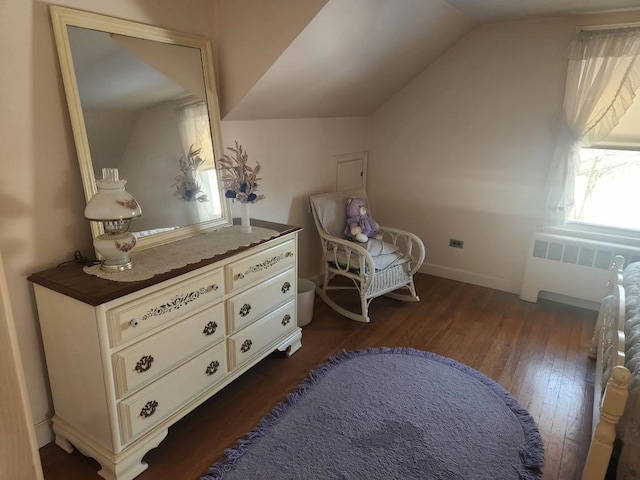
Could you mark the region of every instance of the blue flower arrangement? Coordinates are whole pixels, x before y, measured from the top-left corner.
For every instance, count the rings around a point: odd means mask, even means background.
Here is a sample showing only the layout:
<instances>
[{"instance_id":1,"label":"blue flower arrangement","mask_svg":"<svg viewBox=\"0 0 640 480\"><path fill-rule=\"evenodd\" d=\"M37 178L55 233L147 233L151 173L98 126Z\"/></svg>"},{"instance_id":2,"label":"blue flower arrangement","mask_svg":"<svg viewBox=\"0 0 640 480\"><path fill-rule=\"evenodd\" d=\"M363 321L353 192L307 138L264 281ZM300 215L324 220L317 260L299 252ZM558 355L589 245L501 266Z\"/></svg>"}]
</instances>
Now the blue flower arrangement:
<instances>
[{"instance_id":1,"label":"blue flower arrangement","mask_svg":"<svg viewBox=\"0 0 640 480\"><path fill-rule=\"evenodd\" d=\"M258 181L262 179L257 177L260 171L260 164L256 162L256 166L251 168L248 164L248 154L236 140L235 147L227 147L234 155L224 154L222 158L217 161L218 165L217 170L222 172L220 179L223 185L225 197L233 200L237 200L242 203L254 203L264 198L264 195L257 194Z\"/></svg>"}]
</instances>

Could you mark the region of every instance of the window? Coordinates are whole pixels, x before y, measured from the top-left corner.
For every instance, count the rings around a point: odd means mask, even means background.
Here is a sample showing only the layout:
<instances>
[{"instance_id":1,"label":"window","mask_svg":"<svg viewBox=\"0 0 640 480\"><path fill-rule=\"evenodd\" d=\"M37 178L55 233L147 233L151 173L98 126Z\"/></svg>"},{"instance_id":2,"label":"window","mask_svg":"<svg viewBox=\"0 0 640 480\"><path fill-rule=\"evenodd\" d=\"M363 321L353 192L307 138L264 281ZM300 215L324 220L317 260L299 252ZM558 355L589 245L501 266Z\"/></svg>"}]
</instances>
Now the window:
<instances>
[{"instance_id":1,"label":"window","mask_svg":"<svg viewBox=\"0 0 640 480\"><path fill-rule=\"evenodd\" d=\"M623 26L582 27L570 45L562 120L557 128L558 138L549 176L547 221L549 226L622 236L630 233L636 239L640 233L639 198L635 192L640 186L639 159L640 145L640 100L637 95L640 85L640 25L631 24ZM608 232L593 225L623 229L628 232L612 231ZM579 149L583 145L592 147Z\"/></svg>"},{"instance_id":2,"label":"window","mask_svg":"<svg viewBox=\"0 0 640 480\"><path fill-rule=\"evenodd\" d=\"M640 151L623 149L607 148L583 148L580 152L579 165L576 171L574 198L574 206L568 218L570 223L578 223L640 231ZM640 138L640 126L638 135Z\"/></svg>"},{"instance_id":3,"label":"window","mask_svg":"<svg viewBox=\"0 0 640 480\"><path fill-rule=\"evenodd\" d=\"M600 230L604 227L628 230L640 231L640 97L638 101L633 102L604 139L598 142L591 148L581 148L575 174L574 197L574 205L568 216L569 226L590 230Z\"/></svg>"}]
</instances>

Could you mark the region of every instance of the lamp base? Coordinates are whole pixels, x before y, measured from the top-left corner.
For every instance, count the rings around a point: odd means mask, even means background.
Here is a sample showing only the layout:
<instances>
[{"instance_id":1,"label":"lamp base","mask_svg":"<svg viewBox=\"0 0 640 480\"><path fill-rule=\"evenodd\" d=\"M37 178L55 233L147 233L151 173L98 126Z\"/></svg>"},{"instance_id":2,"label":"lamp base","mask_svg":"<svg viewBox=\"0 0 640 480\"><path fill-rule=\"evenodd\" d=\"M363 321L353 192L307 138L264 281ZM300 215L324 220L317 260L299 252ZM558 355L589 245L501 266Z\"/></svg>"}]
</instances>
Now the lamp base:
<instances>
[{"instance_id":1,"label":"lamp base","mask_svg":"<svg viewBox=\"0 0 640 480\"><path fill-rule=\"evenodd\" d=\"M129 254L136 243L136 238L128 231L123 233L105 233L94 238L94 248L104 259L101 264L101 270L108 272L118 272L128 270L134 267Z\"/></svg>"},{"instance_id":2,"label":"lamp base","mask_svg":"<svg viewBox=\"0 0 640 480\"><path fill-rule=\"evenodd\" d=\"M103 271L112 273L115 272L120 272L132 269L133 267L133 263L131 260L126 263L117 263L111 264L106 260L102 262L100 267Z\"/></svg>"}]
</instances>

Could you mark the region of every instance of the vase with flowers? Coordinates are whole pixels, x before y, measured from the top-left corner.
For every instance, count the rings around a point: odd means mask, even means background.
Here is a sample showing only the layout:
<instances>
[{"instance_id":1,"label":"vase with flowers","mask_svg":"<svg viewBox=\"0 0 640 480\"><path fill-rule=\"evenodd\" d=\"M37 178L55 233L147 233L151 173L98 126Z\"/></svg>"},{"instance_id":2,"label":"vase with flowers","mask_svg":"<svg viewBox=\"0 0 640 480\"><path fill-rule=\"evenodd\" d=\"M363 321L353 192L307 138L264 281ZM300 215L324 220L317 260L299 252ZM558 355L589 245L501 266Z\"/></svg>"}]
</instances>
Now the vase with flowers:
<instances>
[{"instance_id":1,"label":"vase with flowers","mask_svg":"<svg viewBox=\"0 0 640 480\"><path fill-rule=\"evenodd\" d=\"M236 140L235 147L227 147L233 154L223 154L223 157L218 160L217 170L221 171L221 175L220 180L223 186L225 198L236 200L241 203L241 231L247 233L251 232L249 205L266 197L257 193L260 168L260 164L256 161L256 166L252 167L248 165L248 154Z\"/></svg>"}]
</instances>

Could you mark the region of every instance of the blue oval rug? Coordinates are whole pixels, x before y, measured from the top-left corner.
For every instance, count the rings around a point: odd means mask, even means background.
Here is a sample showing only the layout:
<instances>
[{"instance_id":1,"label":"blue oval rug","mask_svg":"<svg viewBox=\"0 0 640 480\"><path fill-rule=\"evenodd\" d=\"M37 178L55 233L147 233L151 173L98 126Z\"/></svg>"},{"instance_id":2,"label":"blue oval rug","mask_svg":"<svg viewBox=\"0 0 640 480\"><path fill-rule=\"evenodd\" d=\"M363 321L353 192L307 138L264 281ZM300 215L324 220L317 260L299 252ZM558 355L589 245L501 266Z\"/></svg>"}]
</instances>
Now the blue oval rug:
<instances>
[{"instance_id":1,"label":"blue oval rug","mask_svg":"<svg viewBox=\"0 0 640 480\"><path fill-rule=\"evenodd\" d=\"M263 480L267 479L310 480L321 479L354 480L358 479L535 480L541 478L543 462L543 445L534 420L505 389L478 371L450 359L431 353L408 348L382 348L340 353L312 372L304 382L231 449L225 451L225 458L212 466L201 480Z\"/></svg>"}]
</instances>

